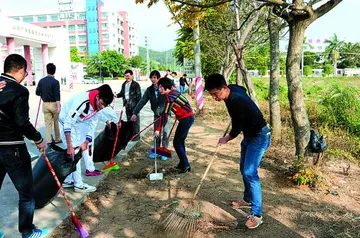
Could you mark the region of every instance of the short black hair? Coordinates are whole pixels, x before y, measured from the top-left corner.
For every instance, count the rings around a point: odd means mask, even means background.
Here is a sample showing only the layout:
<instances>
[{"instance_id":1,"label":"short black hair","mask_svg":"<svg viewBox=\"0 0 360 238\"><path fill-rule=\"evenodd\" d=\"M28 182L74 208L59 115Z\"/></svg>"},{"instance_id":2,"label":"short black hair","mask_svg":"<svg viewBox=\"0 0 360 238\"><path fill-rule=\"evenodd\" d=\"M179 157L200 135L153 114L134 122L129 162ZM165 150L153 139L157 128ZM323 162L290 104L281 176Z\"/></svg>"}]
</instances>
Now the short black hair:
<instances>
[{"instance_id":1,"label":"short black hair","mask_svg":"<svg viewBox=\"0 0 360 238\"><path fill-rule=\"evenodd\" d=\"M107 106L112 103L114 96L113 92L111 88L108 84L105 84L93 90L98 90L99 92L99 98L103 100L106 105Z\"/></svg>"},{"instance_id":2,"label":"short black hair","mask_svg":"<svg viewBox=\"0 0 360 238\"><path fill-rule=\"evenodd\" d=\"M133 75L133 71L129 69L127 70L126 70L124 74L130 73L128 74Z\"/></svg>"},{"instance_id":3,"label":"short black hair","mask_svg":"<svg viewBox=\"0 0 360 238\"><path fill-rule=\"evenodd\" d=\"M170 72L170 69L165 70L169 72Z\"/></svg>"},{"instance_id":4,"label":"short black hair","mask_svg":"<svg viewBox=\"0 0 360 238\"><path fill-rule=\"evenodd\" d=\"M175 71L170 74L173 74L177 76L177 73Z\"/></svg>"},{"instance_id":5,"label":"short black hair","mask_svg":"<svg viewBox=\"0 0 360 238\"><path fill-rule=\"evenodd\" d=\"M150 73L150 78L153 78L151 77L156 76L158 78L162 77L161 76L159 71L155 70Z\"/></svg>"},{"instance_id":6,"label":"short black hair","mask_svg":"<svg viewBox=\"0 0 360 238\"><path fill-rule=\"evenodd\" d=\"M223 75L216 73L214 74L210 74L205 81L205 90L220 89L224 86L227 86L227 84Z\"/></svg>"},{"instance_id":7,"label":"short black hair","mask_svg":"<svg viewBox=\"0 0 360 238\"><path fill-rule=\"evenodd\" d=\"M54 75L56 71L56 66L52 63L50 63L46 65L47 73L47 74L52 75Z\"/></svg>"},{"instance_id":8,"label":"short black hair","mask_svg":"<svg viewBox=\"0 0 360 238\"><path fill-rule=\"evenodd\" d=\"M187 77L187 74L183 74L184 77Z\"/></svg>"},{"instance_id":9,"label":"short black hair","mask_svg":"<svg viewBox=\"0 0 360 238\"><path fill-rule=\"evenodd\" d=\"M24 68L25 72L27 68L27 63L26 59L22 56L18 54L11 54L7 56L4 62L4 73L13 73L17 72L21 69Z\"/></svg>"},{"instance_id":10,"label":"short black hair","mask_svg":"<svg viewBox=\"0 0 360 238\"><path fill-rule=\"evenodd\" d=\"M158 82L159 87L161 85L165 90L167 89L171 89L173 85L172 81L170 79L166 78L162 77L164 78L160 78L160 80Z\"/></svg>"}]
</instances>

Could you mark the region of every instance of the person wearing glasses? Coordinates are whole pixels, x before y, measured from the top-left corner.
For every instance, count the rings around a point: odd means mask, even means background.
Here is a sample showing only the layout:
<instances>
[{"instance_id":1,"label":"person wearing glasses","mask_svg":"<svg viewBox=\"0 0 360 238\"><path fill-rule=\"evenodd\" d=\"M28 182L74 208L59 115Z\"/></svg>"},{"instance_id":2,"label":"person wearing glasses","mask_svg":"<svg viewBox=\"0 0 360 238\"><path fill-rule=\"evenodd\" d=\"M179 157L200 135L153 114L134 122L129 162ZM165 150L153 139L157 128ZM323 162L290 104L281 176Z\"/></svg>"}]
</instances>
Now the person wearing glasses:
<instances>
[{"instance_id":1,"label":"person wearing glasses","mask_svg":"<svg viewBox=\"0 0 360 238\"><path fill-rule=\"evenodd\" d=\"M46 67L47 71L47 76L40 80L36 89L36 95L41 97L43 102L42 106L42 110L44 114L44 118L46 131L46 141L48 145L52 142L51 131L52 133L52 127L54 123L55 143L62 143L60 137L58 121L59 114L61 109L60 98L60 88L59 81L55 79L54 75L56 71L56 67L53 63L49 63Z\"/></svg>"},{"instance_id":2,"label":"person wearing glasses","mask_svg":"<svg viewBox=\"0 0 360 238\"><path fill-rule=\"evenodd\" d=\"M142 95L141 94L141 89L140 84L133 80L133 71L131 70L126 70L125 73L125 77L126 81L122 84L122 87L120 93L114 95L118 98L123 98L123 104L126 110L127 121L130 121L133 114L134 114L134 110L137 105L141 99ZM140 115L137 115L135 122L133 124L133 133L136 134L140 131ZM139 135L133 140L135 141L139 140L140 136Z\"/></svg>"},{"instance_id":3,"label":"person wearing glasses","mask_svg":"<svg viewBox=\"0 0 360 238\"><path fill-rule=\"evenodd\" d=\"M64 104L59 116L59 121L60 133L62 140L66 142L67 154L73 158L75 154L74 148L79 147L82 152L84 152L88 150L89 143L93 142L93 137L99 119L100 111L112 103L114 97L112 90L109 85L103 83L103 85L95 89L82 93L76 95L71 98ZM78 162L76 166L76 171L70 174L63 183L63 188L74 188L74 191L82 193L92 192L96 191L96 188L83 182L81 174L81 162Z\"/></svg>"},{"instance_id":4,"label":"person wearing glasses","mask_svg":"<svg viewBox=\"0 0 360 238\"><path fill-rule=\"evenodd\" d=\"M0 82L7 82L0 84L2 88L0 94L0 190L6 174L8 174L15 187L19 195L19 216L18 229L23 238L34 237L43 237L48 233L48 229L37 229L33 223L35 204L33 194L33 180L31 162L31 158L25 143L24 137L34 141L39 150L43 153L45 151L46 145L40 133L34 127L29 120L29 90L20 84L28 74L26 73L27 64L26 60L20 55L16 54L11 54L5 59L4 66L4 72L0 77ZM5 235L0 231L0 238Z\"/></svg>"}]
</instances>

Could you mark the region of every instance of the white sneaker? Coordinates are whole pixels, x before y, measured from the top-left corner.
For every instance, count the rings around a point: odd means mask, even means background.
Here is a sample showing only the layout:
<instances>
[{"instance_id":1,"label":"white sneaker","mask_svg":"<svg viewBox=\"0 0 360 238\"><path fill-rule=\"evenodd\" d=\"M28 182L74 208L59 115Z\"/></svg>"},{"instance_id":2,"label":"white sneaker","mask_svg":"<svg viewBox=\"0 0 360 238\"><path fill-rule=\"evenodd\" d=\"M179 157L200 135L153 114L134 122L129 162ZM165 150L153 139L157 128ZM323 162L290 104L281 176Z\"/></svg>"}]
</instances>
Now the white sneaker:
<instances>
[{"instance_id":1,"label":"white sneaker","mask_svg":"<svg viewBox=\"0 0 360 238\"><path fill-rule=\"evenodd\" d=\"M80 187L76 187L75 185L74 190L76 192L85 193L92 192L96 191L96 187L89 185L85 183Z\"/></svg>"},{"instance_id":2,"label":"white sneaker","mask_svg":"<svg viewBox=\"0 0 360 238\"><path fill-rule=\"evenodd\" d=\"M73 188L74 186L74 182L63 182L62 185L63 188Z\"/></svg>"}]
</instances>

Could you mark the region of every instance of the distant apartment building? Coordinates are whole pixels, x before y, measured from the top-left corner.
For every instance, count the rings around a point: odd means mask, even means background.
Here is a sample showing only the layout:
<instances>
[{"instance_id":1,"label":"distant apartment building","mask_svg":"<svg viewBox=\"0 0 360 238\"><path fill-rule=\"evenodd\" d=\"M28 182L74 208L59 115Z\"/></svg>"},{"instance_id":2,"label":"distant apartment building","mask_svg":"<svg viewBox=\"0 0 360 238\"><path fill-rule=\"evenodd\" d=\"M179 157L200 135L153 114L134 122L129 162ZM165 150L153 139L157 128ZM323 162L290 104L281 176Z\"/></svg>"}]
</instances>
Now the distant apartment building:
<instances>
[{"instance_id":1,"label":"distant apartment building","mask_svg":"<svg viewBox=\"0 0 360 238\"><path fill-rule=\"evenodd\" d=\"M90 55L107 50L115 50L128 58L138 54L138 37L135 25L129 21L127 12L123 11L115 11L111 9L107 9L101 0L86 0L85 9L81 11L76 11L69 13L66 20L63 13L56 12L39 14L33 14L18 16L10 16L10 18L29 23L46 28L66 28L66 24L68 27L69 39L70 47L76 47L78 50L80 55L84 55L87 53Z\"/></svg>"}]
</instances>

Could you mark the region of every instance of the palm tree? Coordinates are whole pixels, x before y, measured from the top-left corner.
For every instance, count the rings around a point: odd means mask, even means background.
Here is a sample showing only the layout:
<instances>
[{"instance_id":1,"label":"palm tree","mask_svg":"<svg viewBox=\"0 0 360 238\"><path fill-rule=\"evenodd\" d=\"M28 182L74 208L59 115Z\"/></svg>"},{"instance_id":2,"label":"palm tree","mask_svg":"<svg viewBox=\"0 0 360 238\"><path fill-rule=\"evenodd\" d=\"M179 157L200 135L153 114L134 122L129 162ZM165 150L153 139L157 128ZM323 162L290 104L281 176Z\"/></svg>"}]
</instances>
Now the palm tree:
<instances>
[{"instance_id":1,"label":"palm tree","mask_svg":"<svg viewBox=\"0 0 360 238\"><path fill-rule=\"evenodd\" d=\"M329 54L328 56L331 60L333 64L334 68L334 76L336 75L337 67L337 63L340 57L340 50L342 47L344 43L344 42L339 40L336 34L333 34L335 35L328 40L324 41L329 44L326 48L325 51L325 52Z\"/></svg>"}]
</instances>

